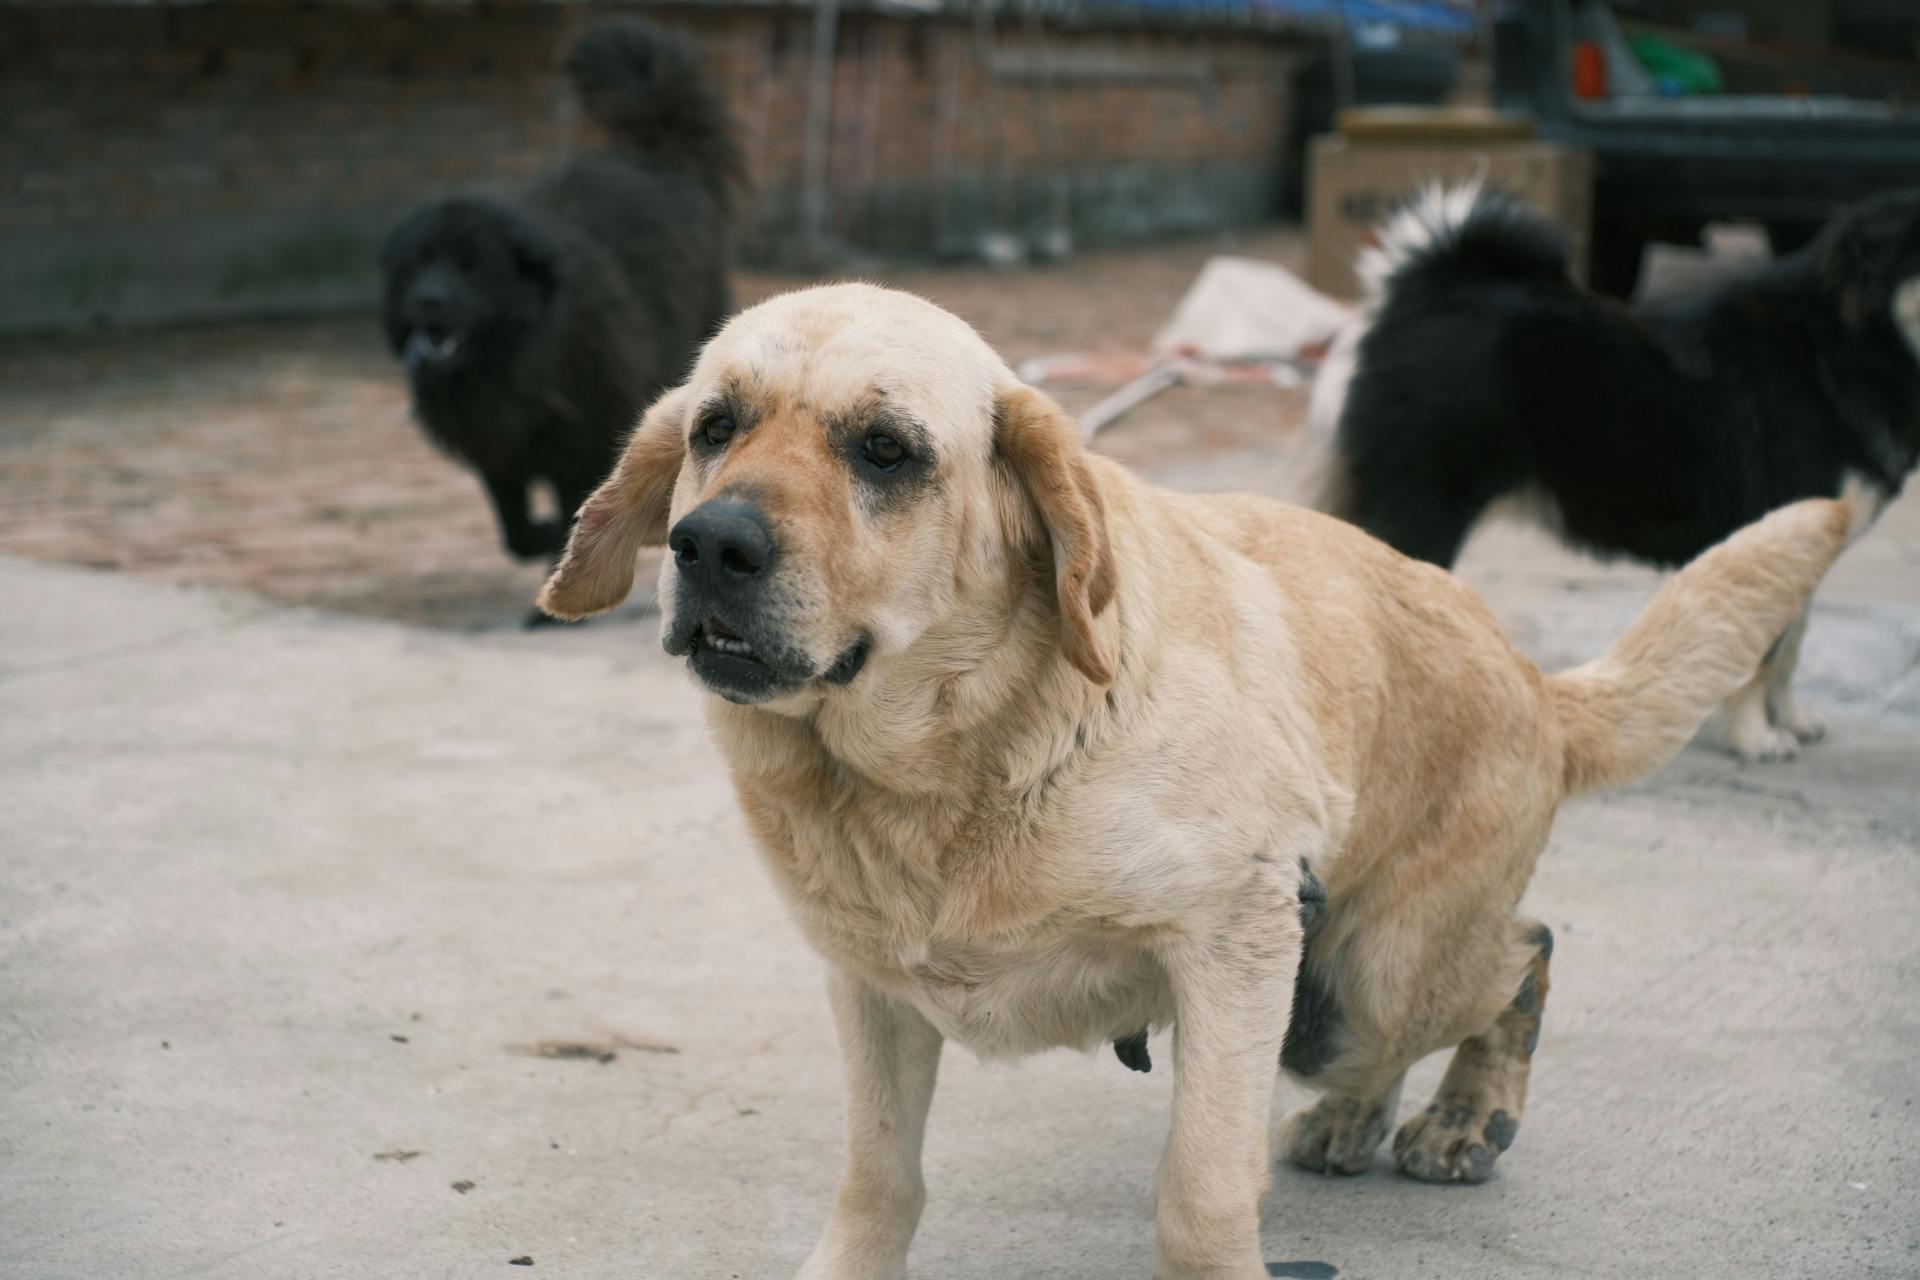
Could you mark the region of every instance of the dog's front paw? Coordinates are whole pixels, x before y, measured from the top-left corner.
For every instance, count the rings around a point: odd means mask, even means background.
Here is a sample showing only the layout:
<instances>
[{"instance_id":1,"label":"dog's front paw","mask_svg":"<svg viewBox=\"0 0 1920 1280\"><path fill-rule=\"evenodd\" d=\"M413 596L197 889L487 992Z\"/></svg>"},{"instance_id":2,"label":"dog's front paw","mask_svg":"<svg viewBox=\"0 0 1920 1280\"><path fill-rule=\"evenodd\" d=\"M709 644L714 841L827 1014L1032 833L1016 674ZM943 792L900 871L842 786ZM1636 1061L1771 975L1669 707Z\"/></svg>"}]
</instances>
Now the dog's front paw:
<instances>
[{"instance_id":1,"label":"dog's front paw","mask_svg":"<svg viewBox=\"0 0 1920 1280\"><path fill-rule=\"evenodd\" d=\"M907 1280L907 1272L904 1260L886 1261L875 1259L851 1259L822 1245L810 1256L797 1275L795 1280Z\"/></svg>"},{"instance_id":2,"label":"dog's front paw","mask_svg":"<svg viewBox=\"0 0 1920 1280\"><path fill-rule=\"evenodd\" d=\"M1312 1106L1293 1113L1282 1124L1278 1139L1279 1148L1293 1164L1312 1171L1352 1175L1365 1172L1372 1163L1374 1152L1384 1138L1391 1119L1389 1105L1380 1101L1371 1102L1328 1094Z\"/></svg>"},{"instance_id":3,"label":"dog's front paw","mask_svg":"<svg viewBox=\"0 0 1920 1280\"><path fill-rule=\"evenodd\" d=\"M1789 761L1796 757L1801 740L1790 730L1763 724L1758 726L1749 726L1732 735L1732 744L1737 755L1745 763L1777 763Z\"/></svg>"},{"instance_id":4,"label":"dog's front paw","mask_svg":"<svg viewBox=\"0 0 1920 1280\"><path fill-rule=\"evenodd\" d=\"M1775 721L1776 727L1787 732L1802 745L1817 743L1826 737L1827 727L1823 717L1817 713L1796 706L1782 709Z\"/></svg>"},{"instance_id":5,"label":"dog's front paw","mask_svg":"<svg viewBox=\"0 0 1920 1280\"><path fill-rule=\"evenodd\" d=\"M1395 1136L1393 1147L1396 1164L1403 1173L1426 1182L1479 1184L1490 1179L1498 1156L1510 1146L1519 1128L1516 1120L1504 1109L1485 1114L1472 1105L1436 1103L1401 1127Z\"/></svg>"}]
</instances>

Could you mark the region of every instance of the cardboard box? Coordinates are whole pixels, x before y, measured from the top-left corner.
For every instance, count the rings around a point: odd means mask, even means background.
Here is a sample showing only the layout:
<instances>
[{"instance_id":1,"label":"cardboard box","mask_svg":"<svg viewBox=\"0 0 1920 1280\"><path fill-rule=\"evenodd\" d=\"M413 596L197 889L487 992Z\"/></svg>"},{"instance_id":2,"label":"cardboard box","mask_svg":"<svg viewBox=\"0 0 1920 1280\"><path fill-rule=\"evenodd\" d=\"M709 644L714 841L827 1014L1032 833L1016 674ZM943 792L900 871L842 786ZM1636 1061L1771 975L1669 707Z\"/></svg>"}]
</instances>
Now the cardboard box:
<instances>
[{"instance_id":1,"label":"cardboard box","mask_svg":"<svg viewBox=\"0 0 1920 1280\"><path fill-rule=\"evenodd\" d=\"M1575 272L1584 279L1591 217L1592 157L1587 151L1544 142L1495 137L1475 141L1437 134L1434 141L1409 141L1404 133L1380 140L1327 134L1313 140L1309 173L1310 284L1332 296L1353 298L1358 293L1352 262L1376 228L1399 204L1428 182L1456 183L1483 174L1486 184L1517 196L1565 228L1575 244Z\"/></svg>"}]
</instances>

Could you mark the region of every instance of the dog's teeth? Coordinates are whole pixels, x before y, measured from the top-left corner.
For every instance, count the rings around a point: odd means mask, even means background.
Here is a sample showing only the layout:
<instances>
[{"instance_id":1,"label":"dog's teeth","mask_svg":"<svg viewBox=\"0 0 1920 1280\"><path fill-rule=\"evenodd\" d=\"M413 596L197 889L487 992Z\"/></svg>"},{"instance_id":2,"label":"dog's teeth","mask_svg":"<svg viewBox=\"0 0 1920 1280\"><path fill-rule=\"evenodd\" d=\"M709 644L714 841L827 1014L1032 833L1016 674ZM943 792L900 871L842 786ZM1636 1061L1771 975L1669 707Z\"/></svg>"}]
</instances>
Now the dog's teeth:
<instances>
[{"instance_id":1,"label":"dog's teeth","mask_svg":"<svg viewBox=\"0 0 1920 1280\"><path fill-rule=\"evenodd\" d=\"M744 640L728 637L723 637L708 635L707 642L715 651L740 656L751 656L753 652L752 646Z\"/></svg>"}]
</instances>

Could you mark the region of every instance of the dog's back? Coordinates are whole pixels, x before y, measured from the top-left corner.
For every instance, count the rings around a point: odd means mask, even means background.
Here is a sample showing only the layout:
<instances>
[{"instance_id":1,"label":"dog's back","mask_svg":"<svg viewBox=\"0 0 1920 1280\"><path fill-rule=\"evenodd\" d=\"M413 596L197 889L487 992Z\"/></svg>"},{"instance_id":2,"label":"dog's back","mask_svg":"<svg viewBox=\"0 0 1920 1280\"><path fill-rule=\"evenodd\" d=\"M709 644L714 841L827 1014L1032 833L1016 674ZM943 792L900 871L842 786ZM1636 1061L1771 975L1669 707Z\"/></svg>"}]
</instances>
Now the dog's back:
<instances>
[{"instance_id":1,"label":"dog's back","mask_svg":"<svg viewBox=\"0 0 1920 1280\"><path fill-rule=\"evenodd\" d=\"M744 162L726 106L700 66L690 40L644 21L631 19L590 26L574 43L565 64L577 98L605 144L578 156L528 191L525 203L589 246L604 261L588 265L575 283L581 296L603 299L585 321L613 332L575 335L588 343L618 346L640 366L634 371L642 403L681 373L692 354L732 308L728 276L732 228L746 191Z\"/></svg>"},{"instance_id":2,"label":"dog's back","mask_svg":"<svg viewBox=\"0 0 1920 1280\"><path fill-rule=\"evenodd\" d=\"M1876 475L1871 445L1886 429L1856 408L1887 377L1849 371L1863 345L1842 331L1835 288L1816 248L1696 294L1632 310L1588 293L1573 279L1567 242L1547 220L1506 198L1467 188L1429 190L1392 220L1359 265L1369 292L1366 308L1336 346L1329 386L1315 389L1314 424L1332 455L1319 506L1359 524L1409 555L1451 566L1474 523L1499 500L1518 499L1570 545L1677 567L1728 534L1795 498L1837 495L1848 470L1865 471L1889 488L1899 477Z\"/></svg>"},{"instance_id":3,"label":"dog's back","mask_svg":"<svg viewBox=\"0 0 1920 1280\"><path fill-rule=\"evenodd\" d=\"M733 227L747 194L745 163L726 104L704 72L689 39L639 20L600 23L581 34L565 64L581 107L607 141L603 148L583 155L536 188L529 200L586 233L616 259L633 298L657 333L654 345L679 357L652 379L664 384L681 374L686 359L732 309L727 276Z\"/></svg>"},{"instance_id":4,"label":"dog's back","mask_svg":"<svg viewBox=\"0 0 1920 1280\"><path fill-rule=\"evenodd\" d=\"M678 173L706 187L722 210L731 213L739 206L747 187L745 164L724 101L700 69L693 47L685 37L633 19L599 24L582 33L567 57L566 70L584 111L616 150L650 171Z\"/></svg>"}]
</instances>

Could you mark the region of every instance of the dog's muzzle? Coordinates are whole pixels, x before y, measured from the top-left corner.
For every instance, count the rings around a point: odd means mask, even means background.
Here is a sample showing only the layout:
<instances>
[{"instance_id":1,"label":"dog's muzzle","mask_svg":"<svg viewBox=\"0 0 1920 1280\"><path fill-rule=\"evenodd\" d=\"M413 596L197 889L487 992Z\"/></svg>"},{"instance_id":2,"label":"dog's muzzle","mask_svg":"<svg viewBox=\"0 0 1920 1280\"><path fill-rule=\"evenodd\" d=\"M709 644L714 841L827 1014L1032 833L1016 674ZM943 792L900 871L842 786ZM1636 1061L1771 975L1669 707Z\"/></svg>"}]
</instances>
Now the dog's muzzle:
<instances>
[{"instance_id":1,"label":"dog's muzzle","mask_svg":"<svg viewBox=\"0 0 1920 1280\"><path fill-rule=\"evenodd\" d=\"M457 332L433 333L426 329L414 329L406 341L402 355L405 363L411 370L445 364L457 355L463 343L463 336Z\"/></svg>"},{"instance_id":2,"label":"dog's muzzle","mask_svg":"<svg viewBox=\"0 0 1920 1280\"><path fill-rule=\"evenodd\" d=\"M781 638L774 621L779 599L774 576L780 549L768 519L757 505L736 497L717 497L697 507L674 526L667 537L678 577L674 599L674 616L663 641L667 653L686 657L696 676L717 695L737 703L763 702L817 678L834 685L848 685L865 665L869 644L864 638L846 649L823 671Z\"/></svg>"}]
</instances>

